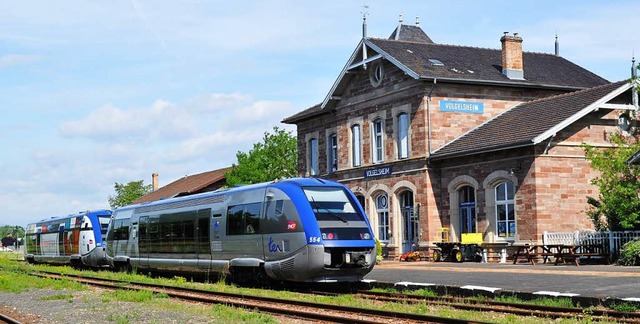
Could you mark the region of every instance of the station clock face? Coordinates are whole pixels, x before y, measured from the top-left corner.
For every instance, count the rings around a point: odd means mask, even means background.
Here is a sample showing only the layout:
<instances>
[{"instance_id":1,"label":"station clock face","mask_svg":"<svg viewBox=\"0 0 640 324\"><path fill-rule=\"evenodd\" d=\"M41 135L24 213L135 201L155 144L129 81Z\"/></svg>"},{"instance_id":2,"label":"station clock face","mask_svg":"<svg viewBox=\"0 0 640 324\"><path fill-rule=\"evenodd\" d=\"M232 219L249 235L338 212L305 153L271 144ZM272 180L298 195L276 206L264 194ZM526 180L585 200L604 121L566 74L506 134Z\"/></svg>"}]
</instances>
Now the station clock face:
<instances>
[{"instance_id":1,"label":"station clock face","mask_svg":"<svg viewBox=\"0 0 640 324\"><path fill-rule=\"evenodd\" d=\"M623 112L625 113L620 114L617 120L617 126L622 130L628 132L631 128L632 121L628 112Z\"/></svg>"}]
</instances>

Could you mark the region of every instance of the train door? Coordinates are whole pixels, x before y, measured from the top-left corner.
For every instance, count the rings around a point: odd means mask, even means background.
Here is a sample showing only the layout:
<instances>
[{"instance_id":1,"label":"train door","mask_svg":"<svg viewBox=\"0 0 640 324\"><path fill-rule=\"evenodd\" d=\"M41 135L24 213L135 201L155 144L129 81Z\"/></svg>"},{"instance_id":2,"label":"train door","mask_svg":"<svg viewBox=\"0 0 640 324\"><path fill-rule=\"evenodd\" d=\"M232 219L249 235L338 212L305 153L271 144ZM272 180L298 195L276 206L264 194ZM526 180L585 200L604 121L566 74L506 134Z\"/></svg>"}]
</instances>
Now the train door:
<instances>
[{"instance_id":1,"label":"train door","mask_svg":"<svg viewBox=\"0 0 640 324\"><path fill-rule=\"evenodd\" d=\"M141 216L139 219L138 244L139 260L140 267L144 268L148 267L149 249L151 242L149 235L149 216Z\"/></svg>"},{"instance_id":2,"label":"train door","mask_svg":"<svg viewBox=\"0 0 640 324\"><path fill-rule=\"evenodd\" d=\"M196 238L197 264L198 269L205 271L209 271L211 264L210 230L211 216L211 209L205 209L201 210L198 210L196 218Z\"/></svg>"},{"instance_id":3,"label":"train door","mask_svg":"<svg viewBox=\"0 0 640 324\"><path fill-rule=\"evenodd\" d=\"M80 244L79 248L80 252L80 255L86 255L94 249L96 244L95 239L95 234L93 228L92 223L89 217L83 215L82 219L80 231Z\"/></svg>"},{"instance_id":4,"label":"train door","mask_svg":"<svg viewBox=\"0 0 640 324\"><path fill-rule=\"evenodd\" d=\"M400 194L400 204L403 227L403 232L402 253L414 251L414 247L419 243L419 214L414 210L413 195L412 191L406 191Z\"/></svg>"},{"instance_id":5,"label":"train door","mask_svg":"<svg viewBox=\"0 0 640 324\"><path fill-rule=\"evenodd\" d=\"M264 195L264 189L240 192L232 196L227 206L225 243L223 246L223 253L227 259L264 259L263 246L263 240L261 226L261 218Z\"/></svg>"},{"instance_id":6,"label":"train door","mask_svg":"<svg viewBox=\"0 0 640 324\"><path fill-rule=\"evenodd\" d=\"M476 231L475 191L473 187L469 186L465 186L458 191L459 196L460 230L460 234L467 233L475 233ZM461 241L461 236L458 240Z\"/></svg>"}]
</instances>

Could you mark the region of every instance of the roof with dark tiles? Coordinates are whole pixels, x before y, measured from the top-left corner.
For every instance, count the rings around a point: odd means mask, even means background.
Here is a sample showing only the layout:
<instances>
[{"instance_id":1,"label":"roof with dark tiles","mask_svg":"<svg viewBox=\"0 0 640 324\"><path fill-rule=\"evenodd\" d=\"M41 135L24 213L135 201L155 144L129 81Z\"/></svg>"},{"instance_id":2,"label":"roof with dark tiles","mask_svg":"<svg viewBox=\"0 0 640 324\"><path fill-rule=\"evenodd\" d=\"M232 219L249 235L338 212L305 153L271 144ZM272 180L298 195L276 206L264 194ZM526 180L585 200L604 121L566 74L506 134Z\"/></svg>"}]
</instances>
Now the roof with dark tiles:
<instances>
[{"instance_id":1,"label":"roof with dark tiles","mask_svg":"<svg viewBox=\"0 0 640 324\"><path fill-rule=\"evenodd\" d=\"M502 50L463 46L369 38L368 41L423 78L431 79L436 78L453 79L469 81L486 81L506 83L515 85L550 86L571 88L576 89L592 87L608 83L607 80L559 56L552 54L529 52L523 52L523 62L524 80L518 80L510 79L502 73ZM436 59L444 64L441 66L432 64L428 59Z\"/></svg>"},{"instance_id":2,"label":"roof with dark tiles","mask_svg":"<svg viewBox=\"0 0 640 324\"><path fill-rule=\"evenodd\" d=\"M431 39L420 27L408 25L400 24L393 32L388 39L394 40L398 39L396 40L409 41L421 42L430 43L435 43Z\"/></svg>"},{"instance_id":3,"label":"roof with dark tiles","mask_svg":"<svg viewBox=\"0 0 640 324\"><path fill-rule=\"evenodd\" d=\"M158 189L157 190L137 199L134 203L141 203L155 201L168 198L193 194L203 192L202 190L221 181L220 186L226 185L225 178L225 173L231 169L231 167L215 170L214 170L184 177Z\"/></svg>"},{"instance_id":4,"label":"roof with dark tiles","mask_svg":"<svg viewBox=\"0 0 640 324\"><path fill-rule=\"evenodd\" d=\"M420 27L400 24L394 31L388 39L366 38L361 41L367 46L375 50L385 58L418 79L447 81L465 83L494 84L515 87L540 87L571 91L607 84L610 82L560 56L545 53L523 52L523 66L524 80L510 79L502 73L502 50L464 46L440 44L434 43ZM323 113L323 103L309 108L284 119L283 122L293 124L297 122ZM345 69L334 85L334 89L343 88L342 84L349 81ZM434 59L442 62L442 66L432 64L429 59ZM327 95L328 99L334 95L333 90ZM394 39L400 29L399 41ZM356 47L356 53L361 49L362 43ZM353 58L360 57L354 53ZM348 66L355 62L348 62Z\"/></svg>"},{"instance_id":5,"label":"roof with dark tiles","mask_svg":"<svg viewBox=\"0 0 640 324\"><path fill-rule=\"evenodd\" d=\"M437 160L492 151L536 144L536 139L567 121L585 114L596 109L597 107L585 112L585 109L601 100L608 95L619 89L627 91L630 86L627 80L587 89L532 101L518 105L491 119L466 133L432 153L430 159Z\"/></svg>"}]
</instances>

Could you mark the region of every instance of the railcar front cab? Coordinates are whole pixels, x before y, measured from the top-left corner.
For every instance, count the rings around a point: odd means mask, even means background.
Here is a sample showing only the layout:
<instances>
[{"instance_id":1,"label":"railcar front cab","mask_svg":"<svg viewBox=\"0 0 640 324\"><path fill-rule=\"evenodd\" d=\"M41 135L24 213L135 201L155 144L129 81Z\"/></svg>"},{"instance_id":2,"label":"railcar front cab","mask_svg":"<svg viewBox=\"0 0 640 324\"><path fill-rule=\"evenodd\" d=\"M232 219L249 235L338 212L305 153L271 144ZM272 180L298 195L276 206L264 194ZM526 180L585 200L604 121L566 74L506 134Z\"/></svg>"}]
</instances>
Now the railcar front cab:
<instances>
[{"instance_id":1,"label":"railcar front cab","mask_svg":"<svg viewBox=\"0 0 640 324\"><path fill-rule=\"evenodd\" d=\"M266 193L266 225L272 223L275 215L286 215L286 224L272 225L265 228L265 232L272 233L277 232L274 228L287 229L282 232L297 232L301 234L300 238L305 240L302 244L306 249L302 252L295 253L293 259L286 259L275 266L269 261L274 255L287 249L274 243L295 247L297 242L280 241L265 237L267 248L265 252L265 269L270 276L275 278L286 276L286 280L324 282L347 281L358 281L373 269L375 258L375 243L368 221L362 208L353 194L343 185L319 179L298 179L298 180L275 183L269 186ZM285 238L293 239L297 236L290 235ZM284 196L284 202L279 201Z\"/></svg>"}]
</instances>

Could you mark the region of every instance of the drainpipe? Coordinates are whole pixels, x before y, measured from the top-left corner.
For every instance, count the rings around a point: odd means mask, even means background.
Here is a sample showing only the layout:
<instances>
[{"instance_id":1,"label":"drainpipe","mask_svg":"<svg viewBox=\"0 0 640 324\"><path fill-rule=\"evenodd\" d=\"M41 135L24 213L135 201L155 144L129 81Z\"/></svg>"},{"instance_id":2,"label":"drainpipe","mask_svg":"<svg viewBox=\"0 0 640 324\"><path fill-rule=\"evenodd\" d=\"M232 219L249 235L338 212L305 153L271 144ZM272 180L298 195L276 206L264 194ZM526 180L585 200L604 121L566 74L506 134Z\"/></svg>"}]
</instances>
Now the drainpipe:
<instances>
[{"instance_id":1,"label":"drainpipe","mask_svg":"<svg viewBox=\"0 0 640 324\"><path fill-rule=\"evenodd\" d=\"M431 130L430 106L431 96L437 81L437 78L433 78L433 83L427 96L427 113L428 133L428 154L430 158L431 152L431 139L432 135Z\"/></svg>"}]
</instances>

